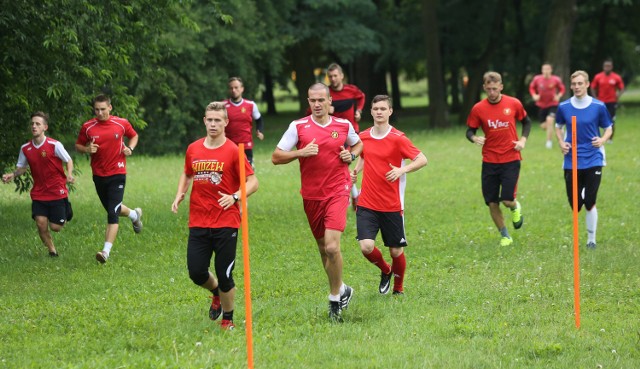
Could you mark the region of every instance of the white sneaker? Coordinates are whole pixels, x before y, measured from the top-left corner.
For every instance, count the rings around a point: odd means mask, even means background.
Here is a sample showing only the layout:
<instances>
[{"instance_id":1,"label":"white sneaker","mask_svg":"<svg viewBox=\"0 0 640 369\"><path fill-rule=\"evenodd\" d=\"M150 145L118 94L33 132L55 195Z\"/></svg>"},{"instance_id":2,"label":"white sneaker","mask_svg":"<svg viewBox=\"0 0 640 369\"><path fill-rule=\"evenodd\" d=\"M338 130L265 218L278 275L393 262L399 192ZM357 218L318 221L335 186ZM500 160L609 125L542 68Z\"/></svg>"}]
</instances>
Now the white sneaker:
<instances>
[{"instance_id":1,"label":"white sneaker","mask_svg":"<svg viewBox=\"0 0 640 369\"><path fill-rule=\"evenodd\" d=\"M141 220L142 215L142 211L141 208L135 208L134 210L137 214L138 216L136 221L132 221L133 227L134 232L137 234L141 232L143 227L143 224Z\"/></svg>"},{"instance_id":2,"label":"white sneaker","mask_svg":"<svg viewBox=\"0 0 640 369\"><path fill-rule=\"evenodd\" d=\"M546 143L546 147L547 149L551 149L552 147L552 142L551 140L547 140Z\"/></svg>"}]
</instances>

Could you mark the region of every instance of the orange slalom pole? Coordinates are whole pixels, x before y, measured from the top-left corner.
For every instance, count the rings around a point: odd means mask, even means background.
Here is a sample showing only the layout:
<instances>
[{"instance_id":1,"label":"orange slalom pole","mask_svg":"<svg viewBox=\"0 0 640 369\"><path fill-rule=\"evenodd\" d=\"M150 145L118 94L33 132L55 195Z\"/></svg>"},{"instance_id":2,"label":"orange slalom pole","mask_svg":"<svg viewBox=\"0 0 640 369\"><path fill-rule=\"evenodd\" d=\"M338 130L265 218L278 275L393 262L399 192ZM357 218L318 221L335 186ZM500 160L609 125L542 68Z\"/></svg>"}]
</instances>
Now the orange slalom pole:
<instances>
[{"instance_id":1,"label":"orange slalom pole","mask_svg":"<svg viewBox=\"0 0 640 369\"><path fill-rule=\"evenodd\" d=\"M577 123L576 116L572 116L571 155L572 153L572 187L573 221L573 236L574 266L574 300L575 320L576 328L580 329L580 279L579 256L579 246L578 201L578 184L577 173L578 169L577 156Z\"/></svg>"},{"instance_id":2,"label":"orange slalom pole","mask_svg":"<svg viewBox=\"0 0 640 369\"><path fill-rule=\"evenodd\" d=\"M244 149L244 144L239 144L240 187L241 191L241 217L242 233L243 255L244 274L245 294L246 326L247 357L248 361L248 369L254 369L253 358L252 316L251 292L250 283L250 263L249 252L248 229L247 195L246 190L246 176L245 163L246 159Z\"/></svg>"}]
</instances>

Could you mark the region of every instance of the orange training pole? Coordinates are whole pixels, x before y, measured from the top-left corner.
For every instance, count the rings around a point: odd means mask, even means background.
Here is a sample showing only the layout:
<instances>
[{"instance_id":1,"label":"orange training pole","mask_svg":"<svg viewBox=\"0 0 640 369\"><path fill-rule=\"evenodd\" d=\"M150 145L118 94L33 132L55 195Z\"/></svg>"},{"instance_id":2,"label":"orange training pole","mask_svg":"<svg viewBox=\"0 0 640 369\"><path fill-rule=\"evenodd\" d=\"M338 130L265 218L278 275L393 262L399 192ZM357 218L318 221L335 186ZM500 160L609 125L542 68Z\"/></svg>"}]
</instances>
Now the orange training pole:
<instances>
[{"instance_id":1,"label":"orange training pole","mask_svg":"<svg viewBox=\"0 0 640 369\"><path fill-rule=\"evenodd\" d=\"M575 320L576 328L580 329L580 279L579 256L579 248L578 201L578 187L577 172L578 168L577 157L577 125L576 116L572 116L572 130L571 143L572 165L572 193L573 215L573 231L574 268L574 300Z\"/></svg>"},{"instance_id":2,"label":"orange training pole","mask_svg":"<svg viewBox=\"0 0 640 369\"><path fill-rule=\"evenodd\" d=\"M242 234L243 254L244 276L245 292L246 326L247 355L248 361L248 368L253 369L253 348L252 325L252 311L251 300L250 277L249 243L248 240L248 214L247 210L246 177L245 163L246 159L244 149L244 144L239 144L240 185L241 193L241 216Z\"/></svg>"}]
</instances>

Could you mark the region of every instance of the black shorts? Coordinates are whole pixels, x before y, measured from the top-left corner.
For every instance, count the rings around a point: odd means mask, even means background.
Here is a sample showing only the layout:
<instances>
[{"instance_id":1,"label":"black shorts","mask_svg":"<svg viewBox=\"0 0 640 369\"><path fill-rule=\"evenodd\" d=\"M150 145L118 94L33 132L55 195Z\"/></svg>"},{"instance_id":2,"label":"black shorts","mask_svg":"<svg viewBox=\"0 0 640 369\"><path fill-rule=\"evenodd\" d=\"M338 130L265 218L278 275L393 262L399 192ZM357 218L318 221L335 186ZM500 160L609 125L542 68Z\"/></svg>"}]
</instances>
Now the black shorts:
<instances>
[{"instance_id":1,"label":"black shorts","mask_svg":"<svg viewBox=\"0 0 640 369\"><path fill-rule=\"evenodd\" d=\"M126 181L126 175L122 174L104 177L94 175L93 179L97 194L103 206L107 212L107 220L108 224L119 224L119 216L123 200Z\"/></svg>"},{"instance_id":2,"label":"black shorts","mask_svg":"<svg viewBox=\"0 0 640 369\"><path fill-rule=\"evenodd\" d=\"M616 102L612 102L610 103L605 103L606 108L609 113L612 120L613 121L615 121L616 113L616 111L618 103Z\"/></svg>"},{"instance_id":3,"label":"black shorts","mask_svg":"<svg viewBox=\"0 0 640 369\"><path fill-rule=\"evenodd\" d=\"M404 228L404 220L402 212L381 212L358 206L356 213L357 235L356 239L361 240L368 239L375 240L378 232L381 232L384 245L388 247L406 247L407 245Z\"/></svg>"},{"instance_id":4,"label":"black shorts","mask_svg":"<svg viewBox=\"0 0 640 369\"><path fill-rule=\"evenodd\" d=\"M232 274L235 262L238 232L238 228L202 228L194 227L189 229L189 234L187 250L187 265L190 277L195 284L201 285L205 283L209 277L209 267L213 253L215 253L214 266L220 289L224 292L227 292L235 286Z\"/></svg>"},{"instance_id":5,"label":"black shorts","mask_svg":"<svg viewBox=\"0 0 640 369\"><path fill-rule=\"evenodd\" d=\"M541 123L546 121L547 117L550 116L555 117L558 107L559 106L550 106L552 107L542 108L538 108L538 116L539 120Z\"/></svg>"},{"instance_id":6,"label":"black shorts","mask_svg":"<svg viewBox=\"0 0 640 369\"><path fill-rule=\"evenodd\" d=\"M482 162L482 192L486 204L493 203L498 203L502 201L515 201L520 169L520 160L498 164Z\"/></svg>"},{"instance_id":7,"label":"black shorts","mask_svg":"<svg viewBox=\"0 0 640 369\"><path fill-rule=\"evenodd\" d=\"M253 149L244 149L245 155L250 164L253 166Z\"/></svg>"},{"instance_id":8,"label":"black shorts","mask_svg":"<svg viewBox=\"0 0 640 369\"><path fill-rule=\"evenodd\" d=\"M598 190L601 182L602 174L602 168L601 166L583 169L578 169L577 177L578 183L577 187L578 193L578 212L584 204L587 210L591 210L596 203ZM573 209L572 171L570 169L565 169L564 172L567 196L570 205Z\"/></svg>"},{"instance_id":9,"label":"black shorts","mask_svg":"<svg viewBox=\"0 0 640 369\"><path fill-rule=\"evenodd\" d=\"M35 216L43 216L48 218L49 222L60 225L64 225L73 216L69 212L71 208L67 198L49 201L32 200L32 217L35 221Z\"/></svg>"}]
</instances>

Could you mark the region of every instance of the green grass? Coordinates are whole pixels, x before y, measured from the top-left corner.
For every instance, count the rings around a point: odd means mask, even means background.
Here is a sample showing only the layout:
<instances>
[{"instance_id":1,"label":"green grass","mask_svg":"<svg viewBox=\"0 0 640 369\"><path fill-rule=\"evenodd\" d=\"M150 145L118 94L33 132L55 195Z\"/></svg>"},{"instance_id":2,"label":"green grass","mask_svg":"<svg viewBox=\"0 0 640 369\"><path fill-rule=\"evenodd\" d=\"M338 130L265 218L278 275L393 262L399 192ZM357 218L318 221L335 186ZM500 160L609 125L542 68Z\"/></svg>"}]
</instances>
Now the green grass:
<instances>
[{"instance_id":1,"label":"green grass","mask_svg":"<svg viewBox=\"0 0 640 369\"><path fill-rule=\"evenodd\" d=\"M378 295L379 272L362 257L355 241L355 216L350 210L342 243L345 281L354 287L356 294L342 324L330 324L326 318L327 282L302 209L297 164L273 167L269 155L292 116L269 117L266 141L256 143L256 166L261 189L249 200L255 368L640 368L639 292L637 202L640 156L634 142L639 133L640 109L629 107L620 112L614 144L606 146L609 164L605 169L598 200L600 218L597 251L585 250L584 212L580 214L581 328L575 329L573 310L573 262L571 213L566 201L559 149L545 150L543 132L535 126L525 151L519 187L525 220L522 230L511 230L515 245L503 249L480 193L480 149L465 140L463 127L442 131L418 130L423 115L400 119L398 124L427 155L429 166L409 176L406 196L407 270L404 298ZM77 178L77 191L71 196L76 218L54 237L61 257L49 259L30 218L29 196L14 194L12 185L0 186L0 368L246 368L244 289L242 256L239 251L235 275L237 285L236 332L224 333L207 318L208 293L190 282L186 269L187 205L176 215L170 211L182 165L183 157L130 158L125 204L144 207L145 230L135 236L128 221L124 219L109 263L98 266L93 257L102 245L106 216L96 197L86 159L76 160L85 174Z\"/></svg>"}]
</instances>

